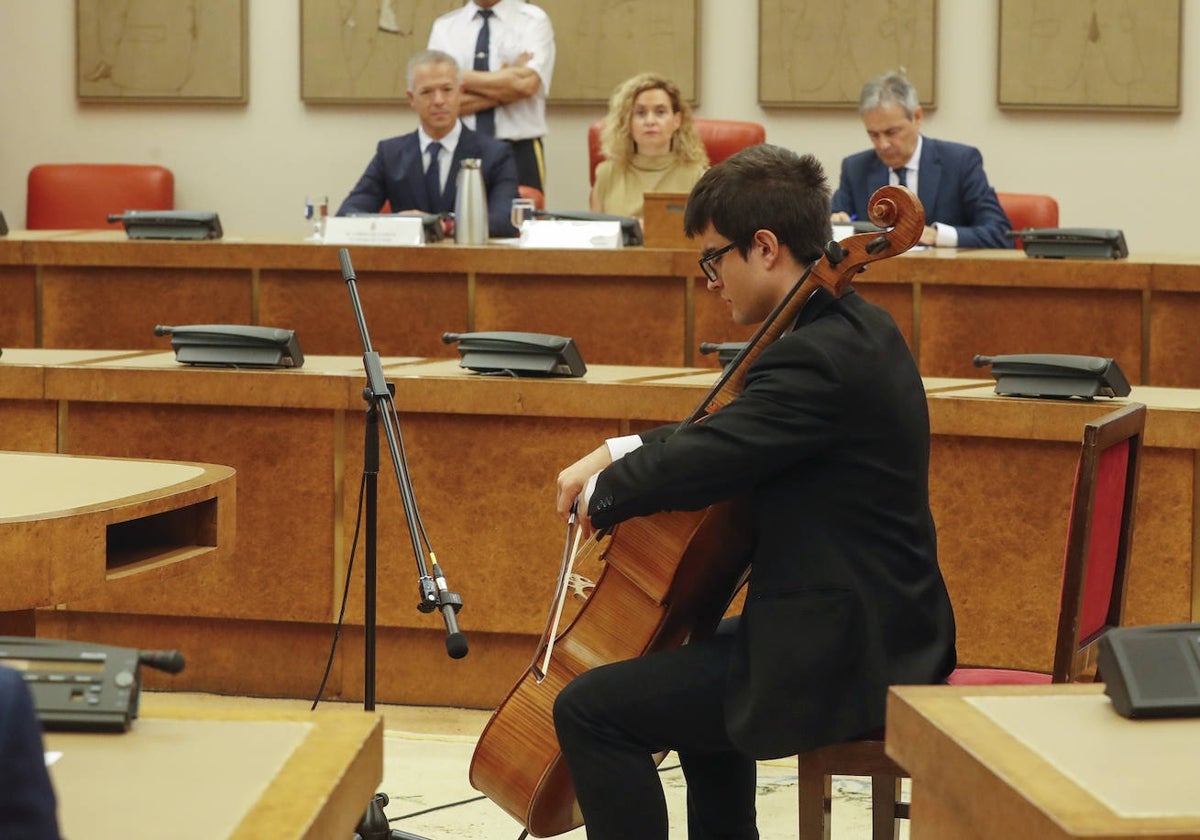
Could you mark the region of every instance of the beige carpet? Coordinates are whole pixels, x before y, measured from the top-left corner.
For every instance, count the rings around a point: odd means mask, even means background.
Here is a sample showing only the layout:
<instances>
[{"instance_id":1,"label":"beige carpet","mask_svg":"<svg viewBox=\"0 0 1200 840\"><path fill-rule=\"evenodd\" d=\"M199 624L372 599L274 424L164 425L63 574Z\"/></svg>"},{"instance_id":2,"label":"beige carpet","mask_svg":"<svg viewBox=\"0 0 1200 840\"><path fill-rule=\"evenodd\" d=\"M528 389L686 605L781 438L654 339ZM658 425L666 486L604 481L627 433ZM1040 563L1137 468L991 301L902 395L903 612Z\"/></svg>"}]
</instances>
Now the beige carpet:
<instances>
[{"instance_id":1,"label":"beige carpet","mask_svg":"<svg viewBox=\"0 0 1200 840\"><path fill-rule=\"evenodd\" d=\"M522 826L469 786L467 771L476 738L488 714L469 710L381 707L385 717L385 764L382 790L390 799L386 812L392 828L434 840L517 840ZM758 781L758 827L762 838L795 838L797 830L796 769L794 759L759 763ZM870 840L870 780L841 776L834 781L833 840ZM673 754L665 759L661 775L671 817L671 840L686 839L685 785ZM580 829L560 836L570 840L583 840L586 831ZM908 837L906 824L900 836Z\"/></svg>"}]
</instances>

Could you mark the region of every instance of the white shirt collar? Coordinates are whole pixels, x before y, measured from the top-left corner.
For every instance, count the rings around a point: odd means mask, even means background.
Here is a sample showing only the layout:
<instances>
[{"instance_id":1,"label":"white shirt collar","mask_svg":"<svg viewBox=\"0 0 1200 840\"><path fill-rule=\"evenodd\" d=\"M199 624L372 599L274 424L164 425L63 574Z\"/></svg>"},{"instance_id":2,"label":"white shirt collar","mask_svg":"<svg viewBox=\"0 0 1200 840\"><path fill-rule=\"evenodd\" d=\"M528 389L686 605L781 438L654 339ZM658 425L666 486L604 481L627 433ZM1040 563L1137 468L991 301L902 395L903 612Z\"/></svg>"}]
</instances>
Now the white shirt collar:
<instances>
[{"instance_id":1,"label":"white shirt collar","mask_svg":"<svg viewBox=\"0 0 1200 840\"><path fill-rule=\"evenodd\" d=\"M923 136L918 134L918 142L914 150L912 157L904 164L904 168L914 172L919 171L919 164L923 143Z\"/></svg>"},{"instance_id":2,"label":"white shirt collar","mask_svg":"<svg viewBox=\"0 0 1200 840\"><path fill-rule=\"evenodd\" d=\"M461 136L462 128L462 120L457 120L453 128L443 137L439 141L444 151L450 154L441 160L448 160L452 157ZM419 125L417 130L420 150L423 156L427 155L429 144L434 141L425 131L423 126Z\"/></svg>"}]
</instances>

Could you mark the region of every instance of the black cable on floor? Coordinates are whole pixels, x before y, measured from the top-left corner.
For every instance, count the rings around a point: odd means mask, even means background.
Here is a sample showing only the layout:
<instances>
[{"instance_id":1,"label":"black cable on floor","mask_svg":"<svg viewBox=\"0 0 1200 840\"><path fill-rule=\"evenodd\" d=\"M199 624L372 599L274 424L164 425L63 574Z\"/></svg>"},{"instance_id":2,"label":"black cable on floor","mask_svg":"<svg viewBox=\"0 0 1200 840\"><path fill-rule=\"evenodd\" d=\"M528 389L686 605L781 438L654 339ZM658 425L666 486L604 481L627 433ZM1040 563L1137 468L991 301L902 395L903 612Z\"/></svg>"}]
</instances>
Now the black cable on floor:
<instances>
[{"instance_id":1,"label":"black cable on floor","mask_svg":"<svg viewBox=\"0 0 1200 840\"><path fill-rule=\"evenodd\" d=\"M435 812L446 809L476 802L487 798L482 795L475 797L455 802L447 803L422 810L395 817L389 818L389 822L407 819Z\"/></svg>"}]
</instances>

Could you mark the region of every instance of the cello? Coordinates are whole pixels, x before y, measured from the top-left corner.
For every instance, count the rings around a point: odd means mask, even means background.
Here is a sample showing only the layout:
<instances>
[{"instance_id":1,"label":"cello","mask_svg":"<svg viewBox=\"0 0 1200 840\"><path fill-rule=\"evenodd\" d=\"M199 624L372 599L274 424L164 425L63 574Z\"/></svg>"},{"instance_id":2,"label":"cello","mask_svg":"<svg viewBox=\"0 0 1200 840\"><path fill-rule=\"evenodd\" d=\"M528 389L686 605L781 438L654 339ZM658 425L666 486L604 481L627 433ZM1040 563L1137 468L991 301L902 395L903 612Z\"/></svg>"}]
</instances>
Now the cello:
<instances>
[{"instance_id":1,"label":"cello","mask_svg":"<svg viewBox=\"0 0 1200 840\"><path fill-rule=\"evenodd\" d=\"M469 771L470 783L521 823L533 837L554 836L581 826L583 822L569 774L558 744L552 716L556 696L574 677L595 666L669 649L712 633L748 572L749 536L743 505L735 498L698 511L672 511L626 520L574 552L568 544L551 618L530 666L494 712L476 744ZM903 253L919 241L926 219L919 199L905 187L884 186L873 195L867 207L871 221L885 230L828 242L823 253L781 301L683 425L697 422L728 404L741 392L749 363L792 325L813 292L822 287L838 298L868 263ZM589 594L559 634L557 615L571 588L567 576L572 561L599 570Z\"/></svg>"}]
</instances>

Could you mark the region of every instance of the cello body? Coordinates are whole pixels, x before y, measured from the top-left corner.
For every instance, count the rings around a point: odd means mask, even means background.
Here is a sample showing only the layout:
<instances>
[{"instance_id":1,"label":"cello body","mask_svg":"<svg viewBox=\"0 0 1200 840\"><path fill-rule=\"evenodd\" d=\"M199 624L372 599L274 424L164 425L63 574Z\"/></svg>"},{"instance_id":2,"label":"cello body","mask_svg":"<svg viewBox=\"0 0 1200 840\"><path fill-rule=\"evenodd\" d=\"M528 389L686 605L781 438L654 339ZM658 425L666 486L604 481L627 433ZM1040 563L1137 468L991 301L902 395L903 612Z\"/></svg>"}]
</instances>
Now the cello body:
<instances>
[{"instance_id":1,"label":"cello body","mask_svg":"<svg viewBox=\"0 0 1200 840\"><path fill-rule=\"evenodd\" d=\"M735 499L693 512L673 511L623 521L604 538L590 541L580 553L580 562L595 562L600 569L591 594L553 642L553 654L544 669L536 667L542 649L492 717L478 740L469 771L470 783L525 826L533 837L550 837L579 827L583 821L552 724L555 697L574 677L591 668L671 648L710 634L726 611L747 570L751 534L743 504ZM838 297L866 263L908 250L920 237L925 217L918 198L905 188L888 186L877 191L869 205L873 222L893 230L883 234L862 234L826 245L826 255L806 274L724 373L687 423L697 422L732 401L741 390L746 368L759 352L788 329L813 291L822 286Z\"/></svg>"},{"instance_id":2,"label":"cello body","mask_svg":"<svg viewBox=\"0 0 1200 840\"><path fill-rule=\"evenodd\" d=\"M600 552L604 565L591 596L558 638L544 678L530 667L489 721L478 741L470 768L470 783L520 822L535 837L555 836L583 824L571 782L555 735L552 712L555 697L577 674L602 664L679 646L691 636L707 635L717 625L744 572L749 551L736 502L692 512L678 511L623 522L604 541L591 543L583 550Z\"/></svg>"}]
</instances>

